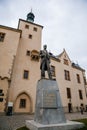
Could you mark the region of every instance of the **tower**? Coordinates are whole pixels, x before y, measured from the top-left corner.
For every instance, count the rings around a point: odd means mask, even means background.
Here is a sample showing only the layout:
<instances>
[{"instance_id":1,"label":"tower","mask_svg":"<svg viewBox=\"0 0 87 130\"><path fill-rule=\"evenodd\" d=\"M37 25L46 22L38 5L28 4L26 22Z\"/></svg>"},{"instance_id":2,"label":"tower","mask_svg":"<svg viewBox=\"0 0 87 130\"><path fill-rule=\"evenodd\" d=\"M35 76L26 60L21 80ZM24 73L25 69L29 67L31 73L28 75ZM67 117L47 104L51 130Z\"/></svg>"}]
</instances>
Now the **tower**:
<instances>
[{"instance_id":1,"label":"tower","mask_svg":"<svg viewBox=\"0 0 87 130\"><path fill-rule=\"evenodd\" d=\"M27 112L31 113L34 112L35 96L35 92L36 92L35 88L37 81L38 80L40 76L39 63L39 51L41 48L41 37L43 26L39 25L35 23L34 22L34 15L31 10L31 12L27 15L27 19L26 20L22 19L19 19L18 27L19 28L17 29L22 31L22 34L19 40L19 42L17 52L15 59L13 71L12 76L12 78L10 90L9 102L13 102L14 106L13 110L15 111L13 112ZM23 101L25 105L23 107L22 105ZM33 69L36 68L36 70Z\"/></svg>"}]
</instances>

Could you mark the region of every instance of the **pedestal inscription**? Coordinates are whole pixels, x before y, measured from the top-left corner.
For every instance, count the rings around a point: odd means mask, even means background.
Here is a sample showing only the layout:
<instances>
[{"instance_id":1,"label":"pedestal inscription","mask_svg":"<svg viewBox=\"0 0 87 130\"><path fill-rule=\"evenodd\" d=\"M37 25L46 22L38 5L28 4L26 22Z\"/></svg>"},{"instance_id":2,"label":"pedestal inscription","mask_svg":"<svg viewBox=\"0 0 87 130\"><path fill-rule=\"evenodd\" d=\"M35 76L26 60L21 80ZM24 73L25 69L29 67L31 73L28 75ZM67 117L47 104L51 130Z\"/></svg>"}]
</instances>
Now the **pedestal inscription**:
<instances>
[{"instance_id":1,"label":"pedestal inscription","mask_svg":"<svg viewBox=\"0 0 87 130\"><path fill-rule=\"evenodd\" d=\"M47 90L43 90L43 94L41 95L43 95L42 100L43 98L42 103L42 108L48 108L52 109L55 108L56 110L57 106L57 91L53 91L49 90L51 91Z\"/></svg>"}]
</instances>

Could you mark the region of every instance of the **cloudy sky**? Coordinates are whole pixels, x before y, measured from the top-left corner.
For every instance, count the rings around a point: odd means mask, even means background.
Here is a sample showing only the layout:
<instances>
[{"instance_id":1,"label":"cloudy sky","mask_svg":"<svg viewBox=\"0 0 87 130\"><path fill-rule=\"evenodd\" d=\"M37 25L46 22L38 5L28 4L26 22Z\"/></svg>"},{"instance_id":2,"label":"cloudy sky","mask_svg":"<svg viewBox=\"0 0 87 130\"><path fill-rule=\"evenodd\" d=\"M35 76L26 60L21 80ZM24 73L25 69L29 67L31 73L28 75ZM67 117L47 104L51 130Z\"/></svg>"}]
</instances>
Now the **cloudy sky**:
<instances>
[{"instance_id":1,"label":"cloudy sky","mask_svg":"<svg viewBox=\"0 0 87 130\"><path fill-rule=\"evenodd\" d=\"M42 35L42 45L45 44L47 44L49 50L55 55L56 55L60 54L63 50L64 47L66 50L71 60L72 61L79 64L80 66L86 70L86 76L87 74L87 30L87 0L0 0L0 24L3 25L12 27L17 28L19 18L26 19L26 16L29 11L30 13L31 7L35 16L35 23L45 26L44 27Z\"/></svg>"}]
</instances>

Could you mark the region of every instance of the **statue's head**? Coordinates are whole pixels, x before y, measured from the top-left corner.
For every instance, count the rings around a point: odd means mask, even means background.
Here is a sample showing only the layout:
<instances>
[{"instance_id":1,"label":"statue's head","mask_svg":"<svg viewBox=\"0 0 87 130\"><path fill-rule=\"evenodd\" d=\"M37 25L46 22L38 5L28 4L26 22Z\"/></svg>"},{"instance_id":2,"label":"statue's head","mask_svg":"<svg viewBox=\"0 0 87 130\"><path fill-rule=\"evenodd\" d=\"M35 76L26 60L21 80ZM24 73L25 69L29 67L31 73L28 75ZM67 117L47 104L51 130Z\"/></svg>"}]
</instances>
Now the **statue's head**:
<instances>
[{"instance_id":1,"label":"statue's head","mask_svg":"<svg viewBox=\"0 0 87 130\"><path fill-rule=\"evenodd\" d=\"M44 45L43 47L46 51L47 46L48 45Z\"/></svg>"}]
</instances>

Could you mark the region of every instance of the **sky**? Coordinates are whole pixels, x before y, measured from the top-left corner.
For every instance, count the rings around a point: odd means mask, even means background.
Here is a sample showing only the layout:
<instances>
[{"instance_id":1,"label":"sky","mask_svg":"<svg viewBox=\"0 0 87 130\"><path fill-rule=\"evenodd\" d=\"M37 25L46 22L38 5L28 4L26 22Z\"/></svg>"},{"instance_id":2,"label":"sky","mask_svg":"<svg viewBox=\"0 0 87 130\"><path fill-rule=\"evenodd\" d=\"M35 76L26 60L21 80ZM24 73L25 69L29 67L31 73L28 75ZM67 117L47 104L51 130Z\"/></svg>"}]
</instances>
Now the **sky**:
<instances>
[{"instance_id":1,"label":"sky","mask_svg":"<svg viewBox=\"0 0 87 130\"><path fill-rule=\"evenodd\" d=\"M19 18L26 20L27 13L28 14L31 10L32 7L32 12L34 13L35 17L35 23L44 26L42 33L42 46L45 44L47 44L48 48L48 50L54 54L54 55L58 55L65 49L68 54L68 55L72 62L76 62L75 63L80 65L82 68L86 70L86 78L87 76L87 54L86 50L87 52L87 0L0 0L0 25L8 26L10 27L17 28Z\"/></svg>"}]
</instances>

